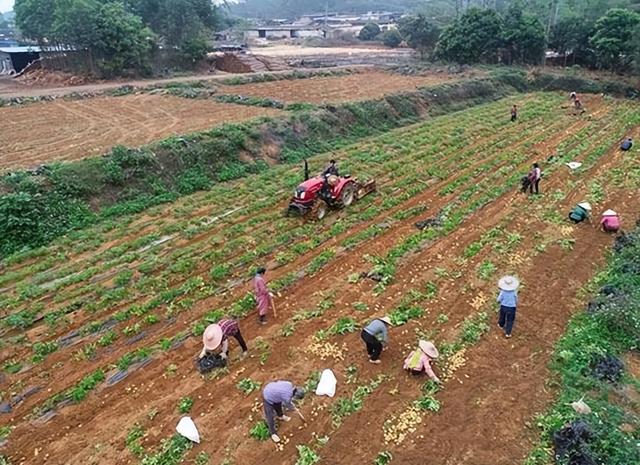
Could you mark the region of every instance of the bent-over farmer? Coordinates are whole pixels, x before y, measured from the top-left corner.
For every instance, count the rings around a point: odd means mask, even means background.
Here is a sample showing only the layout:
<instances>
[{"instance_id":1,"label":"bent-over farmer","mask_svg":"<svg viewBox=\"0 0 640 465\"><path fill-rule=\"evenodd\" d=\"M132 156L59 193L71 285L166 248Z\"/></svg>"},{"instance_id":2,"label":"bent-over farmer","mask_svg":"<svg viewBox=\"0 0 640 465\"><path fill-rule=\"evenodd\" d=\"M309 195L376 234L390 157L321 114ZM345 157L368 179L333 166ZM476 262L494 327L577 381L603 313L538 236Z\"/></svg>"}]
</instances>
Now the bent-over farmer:
<instances>
[{"instance_id":1,"label":"bent-over farmer","mask_svg":"<svg viewBox=\"0 0 640 465\"><path fill-rule=\"evenodd\" d=\"M257 269L254 281L254 289L255 293L254 295L256 300L259 313L259 324L266 324L266 314L272 306L273 295L268 288L264 276L267 268L261 267Z\"/></svg>"},{"instance_id":2,"label":"bent-over farmer","mask_svg":"<svg viewBox=\"0 0 640 465\"><path fill-rule=\"evenodd\" d=\"M381 318L373 320L369 325L364 328L361 333L361 338L365 343L370 362L377 364L381 363L379 358L384 346L388 343L388 332L387 327L392 323L389 317L386 316Z\"/></svg>"},{"instance_id":3,"label":"bent-over farmer","mask_svg":"<svg viewBox=\"0 0 640 465\"><path fill-rule=\"evenodd\" d=\"M203 358L207 353L216 352L220 347L220 354L223 359L227 359L228 355L228 341L229 337L234 337L238 342L242 350L242 357L245 357L248 349L240 330L238 321L233 319L222 319L216 324L209 325L205 330L203 337L203 348L198 358Z\"/></svg>"},{"instance_id":4,"label":"bent-over farmer","mask_svg":"<svg viewBox=\"0 0 640 465\"><path fill-rule=\"evenodd\" d=\"M439 356L439 352L433 343L429 341L421 340L420 339L418 348L410 353L404 362L403 369L414 375L421 375L424 371L435 383L441 383L440 379L436 376L431 367L430 362L437 359Z\"/></svg>"},{"instance_id":5,"label":"bent-over farmer","mask_svg":"<svg viewBox=\"0 0 640 465\"><path fill-rule=\"evenodd\" d=\"M271 437L274 442L280 442L280 437L276 434L275 419L283 421L290 421L290 417L285 415L283 408L297 412L304 421L304 419L293 403L293 400L299 400L305 397L305 390L289 381L281 380L268 383L263 390L263 405L266 423L267 423Z\"/></svg>"},{"instance_id":6,"label":"bent-over farmer","mask_svg":"<svg viewBox=\"0 0 640 465\"><path fill-rule=\"evenodd\" d=\"M600 223L601 229L605 232L617 232L620 228L620 219L618 214L614 210L608 209L602 214L602 218Z\"/></svg>"},{"instance_id":7,"label":"bent-over farmer","mask_svg":"<svg viewBox=\"0 0 640 465\"><path fill-rule=\"evenodd\" d=\"M587 202L580 202L569 214L569 218L572 222L577 224L590 218L590 213L592 209L591 205Z\"/></svg>"},{"instance_id":8,"label":"bent-over farmer","mask_svg":"<svg viewBox=\"0 0 640 465\"><path fill-rule=\"evenodd\" d=\"M499 280L498 284L499 290L497 301L500 304L499 319L498 323L499 327L503 329L506 338L511 338L513 326L515 322L518 299L517 292L516 292L519 286L519 280L512 276L505 276Z\"/></svg>"}]
</instances>

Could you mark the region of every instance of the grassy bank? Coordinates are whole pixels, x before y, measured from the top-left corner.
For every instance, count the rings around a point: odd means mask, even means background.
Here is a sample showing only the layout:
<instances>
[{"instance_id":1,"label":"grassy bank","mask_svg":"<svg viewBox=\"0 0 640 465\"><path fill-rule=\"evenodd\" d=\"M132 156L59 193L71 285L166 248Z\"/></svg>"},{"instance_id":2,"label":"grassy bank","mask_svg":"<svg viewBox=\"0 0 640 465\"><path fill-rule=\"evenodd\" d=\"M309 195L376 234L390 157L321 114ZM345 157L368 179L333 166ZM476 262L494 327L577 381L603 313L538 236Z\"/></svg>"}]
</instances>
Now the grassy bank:
<instances>
[{"instance_id":1,"label":"grassy bank","mask_svg":"<svg viewBox=\"0 0 640 465\"><path fill-rule=\"evenodd\" d=\"M640 404L640 378L629 370L632 357L639 361L640 335L640 225L634 232L617 240L606 269L600 273L587 290L593 297L586 311L579 313L571 320L567 332L558 343L553 357L552 368L557 376L558 397L552 408L537 419L542 432L541 442L530 454L524 465L543 465L554 462L559 463L627 465L640 463ZM578 440L566 453L553 457L560 451L553 446L563 434L561 430L572 423L575 429L578 420L587 425L591 436ZM581 399L590 407L592 413L578 414L570 404Z\"/></svg>"},{"instance_id":2,"label":"grassy bank","mask_svg":"<svg viewBox=\"0 0 640 465\"><path fill-rule=\"evenodd\" d=\"M255 120L247 123L228 125L182 137L175 137L138 149L116 147L106 156L65 163L58 163L45 166L35 172L16 172L5 175L0 179L0 258L20 250L40 246L72 229L80 228L105 218L139 212L151 206L210 187L215 183L228 181L268 169L270 163L294 163L312 155L334 150L365 137L406 125L428 116L435 116L481 104L521 91L551 89L604 91L604 84L585 81L580 84L573 78L539 76L532 78L522 72L507 70L493 73L487 78L463 81L385 97L377 100L316 108L302 107L282 118ZM626 89L617 89L616 94L625 95Z\"/></svg>"}]
</instances>

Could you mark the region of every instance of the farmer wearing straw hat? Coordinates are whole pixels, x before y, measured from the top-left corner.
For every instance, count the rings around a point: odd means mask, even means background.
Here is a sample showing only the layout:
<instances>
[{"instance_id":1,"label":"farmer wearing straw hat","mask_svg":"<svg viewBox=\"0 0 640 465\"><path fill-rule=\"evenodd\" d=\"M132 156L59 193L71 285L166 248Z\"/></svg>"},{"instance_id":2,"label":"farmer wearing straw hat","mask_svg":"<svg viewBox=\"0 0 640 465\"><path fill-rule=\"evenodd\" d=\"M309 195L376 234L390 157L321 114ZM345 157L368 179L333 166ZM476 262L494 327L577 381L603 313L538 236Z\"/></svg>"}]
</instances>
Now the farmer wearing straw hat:
<instances>
[{"instance_id":1,"label":"farmer wearing straw hat","mask_svg":"<svg viewBox=\"0 0 640 465\"><path fill-rule=\"evenodd\" d=\"M388 332L387 327L392 323L389 317L386 316L381 318L373 320L369 325L364 328L361 333L361 338L365 343L370 362L376 364L382 363L379 358L384 346L388 341Z\"/></svg>"},{"instance_id":2,"label":"farmer wearing straw hat","mask_svg":"<svg viewBox=\"0 0 640 465\"><path fill-rule=\"evenodd\" d=\"M439 356L439 352L433 343L429 341L421 340L419 342L419 348L411 352L407 358L405 359L403 369L414 375L419 375L425 372L429 377L431 379L437 383L441 382L432 369L430 363L432 360L436 360Z\"/></svg>"},{"instance_id":3,"label":"farmer wearing straw hat","mask_svg":"<svg viewBox=\"0 0 640 465\"><path fill-rule=\"evenodd\" d=\"M601 229L605 232L617 232L620 228L620 220L618 214L614 211L608 208L602 215L601 223L600 221Z\"/></svg>"},{"instance_id":4,"label":"farmer wearing straw hat","mask_svg":"<svg viewBox=\"0 0 640 465\"><path fill-rule=\"evenodd\" d=\"M220 354L223 359L227 359L228 355L228 338L233 337L237 340L242 350L242 357L245 357L248 349L240 330L238 321L233 319L222 319L216 324L209 325L203 334L203 348L198 358L203 358L209 352L215 352L220 347Z\"/></svg>"},{"instance_id":5,"label":"farmer wearing straw hat","mask_svg":"<svg viewBox=\"0 0 640 465\"><path fill-rule=\"evenodd\" d=\"M499 318L498 324L504 331L506 338L510 338L515 320L518 300L517 292L516 292L519 286L519 281L516 277L510 276L504 276L498 281L499 293L497 301L500 305Z\"/></svg>"},{"instance_id":6,"label":"farmer wearing straw hat","mask_svg":"<svg viewBox=\"0 0 640 465\"><path fill-rule=\"evenodd\" d=\"M265 419L270 431L272 440L277 443L280 442L280 437L276 434L275 419L287 422L291 419L284 414L283 405L286 409L295 411L304 422L305 420L300 412L293 403L293 400L299 400L305 397L305 390L288 381L280 380L268 383L263 390L263 404Z\"/></svg>"},{"instance_id":7,"label":"farmer wearing straw hat","mask_svg":"<svg viewBox=\"0 0 640 465\"><path fill-rule=\"evenodd\" d=\"M580 202L569 214L569 219L576 224L589 219L589 215L592 209L591 205L587 202Z\"/></svg>"}]
</instances>

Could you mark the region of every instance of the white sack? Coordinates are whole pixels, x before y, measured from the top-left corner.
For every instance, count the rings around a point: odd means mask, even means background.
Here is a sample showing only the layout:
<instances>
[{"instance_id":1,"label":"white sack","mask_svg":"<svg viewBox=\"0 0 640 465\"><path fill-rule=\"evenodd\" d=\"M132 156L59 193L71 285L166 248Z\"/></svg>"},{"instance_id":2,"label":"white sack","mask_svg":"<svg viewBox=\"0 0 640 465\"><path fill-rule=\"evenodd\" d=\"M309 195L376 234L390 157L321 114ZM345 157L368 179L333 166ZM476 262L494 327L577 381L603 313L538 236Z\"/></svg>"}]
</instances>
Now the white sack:
<instances>
[{"instance_id":1,"label":"white sack","mask_svg":"<svg viewBox=\"0 0 640 465\"><path fill-rule=\"evenodd\" d=\"M322 373L319 383L316 390L316 395L323 396L321 395L326 395L330 397L334 397L336 390L337 380L331 369L325 369Z\"/></svg>"},{"instance_id":2,"label":"white sack","mask_svg":"<svg viewBox=\"0 0 640 465\"><path fill-rule=\"evenodd\" d=\"M178 433L191 441L196 443L200 443L200 437L197 428L193 421L190 417L182 417L177 425L176 430Z\"/></svg>"},{"instance_id":3,"label":"white sack","mask_svg":"<svg viewBox=\"0 0 640 465\"><path fill-rule=\"evenodd\" d=\"M569 168L573 170L578 168L582 166L582 163L578 162L569 162L565 164L569 167Z\"/></svg>"}]
</instances>

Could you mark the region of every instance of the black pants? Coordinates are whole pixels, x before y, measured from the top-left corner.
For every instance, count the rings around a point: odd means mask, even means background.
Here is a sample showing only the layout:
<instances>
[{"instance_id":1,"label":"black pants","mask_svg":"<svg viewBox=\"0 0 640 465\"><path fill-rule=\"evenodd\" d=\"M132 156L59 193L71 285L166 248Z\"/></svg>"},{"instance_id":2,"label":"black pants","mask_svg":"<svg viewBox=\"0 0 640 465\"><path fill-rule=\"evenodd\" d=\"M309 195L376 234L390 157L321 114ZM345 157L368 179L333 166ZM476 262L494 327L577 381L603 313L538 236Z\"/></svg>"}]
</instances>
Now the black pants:
<instances>
[{"instance_id":1,"label":"black pants","mask_svg":"<svg viewBox=\"0 0 640 465\"><path fill-rule=\"evenodd\" d=\"M505 335L511 335L513 326L515 321L516 311L516 307L509 307L501 306L499 316L499 326L504 329Z\"/></svg>"},{"instance_id":2,"label":"black pants","mask_svg":"<svg viewBox=\"0 0 640 465\"><path fill-rule=\"evenodd\" d=\"M362 329L361 336L362 340L365 342L367 350L370 360L378 360L382 351L383 347L381 342L377 338L366 331Z\"/></svg>"},{"instance_id":3,"label":"black pants","mask_svg":"<svg viewBox=\"0 0 640 465\"><path fill-rule=\"evenodd\" d=\"M537 180L532 182L531 181L529 185L530 193L533 194L535 188L535 194L539 194L539 184L540 180L539 179Z\"/></svg>"},{"instance_id":4,"label":"black pants","mask_svg":"<svg viewBox=\"0 0 640 465\"><path fill-rule=\"evenodd\" d=\"M237 333L233 336L238 342L243 352L246 352L248 349L245 341L239 329L238 329Z\"/></svg>"},{"instance_id":5,"label":"black pants","mask_svg":"<svg viewBox=\"0 0 640 465\"><path fill-rule=\"evenodd\" d=\"M517 118L517 115L516 114L512 114L511 117L511 122L515 122Z\"/></svg>"}]
</instances>

